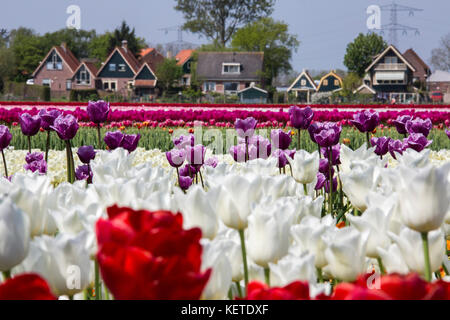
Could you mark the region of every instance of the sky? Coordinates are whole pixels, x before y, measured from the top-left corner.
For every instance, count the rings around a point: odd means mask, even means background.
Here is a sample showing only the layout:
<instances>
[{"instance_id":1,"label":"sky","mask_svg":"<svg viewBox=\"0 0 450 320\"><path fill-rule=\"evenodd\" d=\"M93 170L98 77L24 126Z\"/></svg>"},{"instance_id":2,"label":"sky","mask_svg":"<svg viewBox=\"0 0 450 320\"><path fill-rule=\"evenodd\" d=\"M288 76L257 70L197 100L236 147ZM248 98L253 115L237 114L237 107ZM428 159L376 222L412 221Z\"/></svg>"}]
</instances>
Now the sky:
<instances>
[{"instance_id":1,"label":"sky","mask_svg":"<svg viewBox=\"0 0 450 320\"><path fill-rule=\"evenodd\" d=\"M94 29L99 33L112 30L124 20L130 25L136 28L137 35L143 37L151 44L171 42L177 40L177 31L172 31L167 33L159 29L183 24L183 15L174 9L175 0L129 0L125 1L109 0L20 0L8 1L2 0L0 15L0 28L12 29L21 26L29 27L40 33L51 32L65 27L69 14L65 12L70 5L78 5L81 11L81 28L88 30ZM303 69L316 70L344 69L343 60L347 45L361 32L365 34L368 30L366 22L370 16L365 12L370 5L384 5L392 3L392 0L277 0L272 17L288 24L290 33L296 34L301 43L291 62L296 72ZM429 62L432 49L438 47L441 37L450 32L450 20L448 16L450 9L450 0L425 1L421 0L396 0L396 4L422 9L411 17L408 12L398 12L398 24L419 28L420 34L409 32L405 35L399 32L398 48L403 52L412 47L425 61ZM184 41L200 44L207 43L206 39L190 33L183 32ZM381 16L381 24L389 24L391 13L382 11ZM389 37L386 31L384 36L389 43Z\"/></svg>"}]
</instances>

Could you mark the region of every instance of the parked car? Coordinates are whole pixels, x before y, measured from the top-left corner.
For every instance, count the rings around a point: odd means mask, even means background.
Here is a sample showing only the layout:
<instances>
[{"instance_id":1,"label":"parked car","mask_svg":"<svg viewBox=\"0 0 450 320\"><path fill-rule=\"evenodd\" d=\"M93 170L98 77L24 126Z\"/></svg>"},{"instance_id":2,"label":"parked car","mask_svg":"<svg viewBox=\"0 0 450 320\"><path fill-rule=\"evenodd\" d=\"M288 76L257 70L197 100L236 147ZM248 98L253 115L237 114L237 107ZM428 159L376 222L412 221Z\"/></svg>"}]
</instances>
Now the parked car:
<instances>
[{"instance_id":1,"label":"parked car","mask_svg":"<svg viewBox=\"0 0 450 320\"><path fill-rule=\"evenodd\" d=\"M430 97L433 103L434 102L443 102L443 97L444 99L443 93L440 91L433 91L432 93L431 91Z\"/></svg>"},{"instance_id":2,"label":"parked car","mask_svg":"<svg viewBox=\"0 0 450 320\"><path fill-rule=\"evenodd\" d=\"M27 85L34 85L34 79L28 79L26 82Z\"/></svg>"}]
</instances>

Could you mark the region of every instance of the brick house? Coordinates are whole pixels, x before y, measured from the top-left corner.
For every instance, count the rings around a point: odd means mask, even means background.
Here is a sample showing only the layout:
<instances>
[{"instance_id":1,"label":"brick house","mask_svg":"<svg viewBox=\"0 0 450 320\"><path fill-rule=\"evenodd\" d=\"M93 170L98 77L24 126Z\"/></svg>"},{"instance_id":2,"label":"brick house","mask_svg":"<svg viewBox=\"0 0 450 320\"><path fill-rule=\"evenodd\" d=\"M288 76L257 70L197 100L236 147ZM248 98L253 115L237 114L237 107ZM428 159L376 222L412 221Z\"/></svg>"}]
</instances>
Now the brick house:
<instances>
[{"instance_id":1,"label":"brick house","mask_svg":"<svg viewBox=\"0 0 450 320\"><path fill-rule=\"evenodd\" d=\"M82 61L76 70L75 70L71 80L72 80L72 89L80 90L91 89L96 89L101 88L101 84L97 78L98 69L93 62L89 61Z\"/></svg>"},{"instance_id":2,"label":"brick house","mask_svg":"<svg viewBox=\"0 0 450 320\"><path fill-rule=\"evenodd\" d=\"M159 65L163 63L165 59L163 55L154 48L147 48L142 50L139 54L139 58L138 59L141 64L147 63L150 68L152 69L155 73Z\"/></svg>"},{"instance_id":3,"label":"brick house","mask_svg":"<svg viewBox=\"0 0 450 320\"><path fill-rule=\"evenodd\" d=\"M427 79L431 74L431 70L430 68L420 57L411 47L410 49L409 49L403 53L403 55L411 64L416 70L413 74L413 83L418 82L425 84Z\"/></svg>"},{"instance_id":4,"label":"brick house","mask_svg":"<svg viewBox=\"0 0 450 320\"><path fill-rule=\"evenodd\" d=\"M193 59L193 55L195 51L191 49L186 49L188 50L182 50L177 54L175 58L177 62L177 65L181 66L183 69L183 75L181 80L180 83L181 86L190 86L191 84L191 64Z\"/></svg>"},{"instance_id":5,"label":"brick house","mask_svg":"<svg viewBox=\"0 0 450 320\"><path fill-rule=\"evenodd\" d=\"M252 81L256 85L263 85L263 78L262 80L264 52L198 52L197 77L201 83L203 92L215 92L228 95L235 94L244 89L250 87Z\"/></svg>"},{"instance_id":6,"label":"brick house","mask_svg":"<svg viewBox=\"0 0 450 320\"><path fill-rule=\"evenodd\" d=\"M33 73L34 83L37 85L49 86L53 97L57 97L68 96L70 91L72 88L72 80L74 73L80 65L79 61L67 47L65 43L60 44L62 45L52 47L51 49Z\"/></svg>"},{"instance_id":7,"label":"brick house","mask_svg":"<svg viewBox=\"0 0 450 320\"><path fill-rule=\"evenodd\" d=\"M446 95L446 93L450 94L450 72L448 72L440 70L436 70L427 80L427 87L428 91L432 92L433 91L439 91Z\"/></svg>"}]
</instances>

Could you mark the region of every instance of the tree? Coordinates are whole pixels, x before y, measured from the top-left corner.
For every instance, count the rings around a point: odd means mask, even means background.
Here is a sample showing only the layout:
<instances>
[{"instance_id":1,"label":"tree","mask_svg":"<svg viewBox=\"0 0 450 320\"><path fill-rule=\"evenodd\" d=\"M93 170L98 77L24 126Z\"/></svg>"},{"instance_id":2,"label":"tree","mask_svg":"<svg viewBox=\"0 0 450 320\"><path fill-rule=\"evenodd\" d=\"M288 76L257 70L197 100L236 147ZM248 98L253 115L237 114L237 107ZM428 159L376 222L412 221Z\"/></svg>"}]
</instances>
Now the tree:
<instances>
[{"instance_id":1,"label":"tree","mask_svg":"<svg viewBox=\"0 0 450 320\"><path fill-rule=\"evenodd\" d=\"M343 90L341 91L341 95L344 96L352 96L354 91L361 85L361 78L356 73L352 72L349 72L343 79Z\"/></svg>"},{"instance_id":2,"label":"tree","mask_svg":"<svg viewBox=\"0 0 450 320\"><path fill-rule=\"evenodd\" d=\"M181 78L183 74L183 70L181 66L178 65L176 59L165 59L165 61L158 66L156 72L157 77L160 84L163 88L168 90L172 88Z\"/></svg>"},{"instance_id":3,"label":"tree","mask_svg":"<svg viewBox=\"0 0 450 320\"><path fill-rule=\"evenodd\" d=\"M231 44L233 49L244 51L259 51L264 52L264 77L267 84L272 84L272 80L278 76L282 72L289 72L292 68L290 61L292 55L292 51L297 49L300 43L295 35L288 34L288 25L281 21L276 21L269 17L265 17L251 23L238 30L233 37Z\"/></svg>"},{"instance_id":4,"label":"tree","mask_svg":"<svg viewBox=\"0 0 450 320\"><path fill-rule=\"evenodd\" d=\"M369 33L365 35L361 33L355 38L355 40L348 44L345 57L344 58L344 64L350 72L355 72L361 77L363 77L365 73L365 69L370 65L372 61L374 56L380 53L387 48L387 44L382 37L374 33Z\"/></svg>"},{"instance_id":5,"label":"tree","mask_svg":"<svg viewBox=\"0 0 450 320\"><path fill-rule=\"evenodd\" d=\"M49 50L54 46L58 46L62 44L62 43L66 43L68 47L75 56L80 59L90 57L90 53L89 44L96 36L96 31L94 30L89 31L85 30L80 30L64 28L64 29L59 30L51 33L47 33L42 36L40 42L47 52Z\"/></svg>"},{"instance_id":6,"label":"tree","mask_svg":"<svg viewBox=\"0 0 450 320\"><path fill-rule=\"evenodd\" d=\"M110 53L110 40L112 36L111 33L107 32L107 33L100 35L97 36L90 41L88 45L89 50L91 58L95 58L99 61L97 67L99 67L101 63L101 62L105 61L108 56Z\"/></svg>"},{"instance_id":7,"label":"tree","mask_svg":"<svg viewBox=\"0 0 450 320\"><path fill-rule=\"evenodd\" d=\"M176 0L177 2L175 9L183 14L185 20L184 29L201 35L220 44L224 48L239 27L266 16L270 15L273 11L275 0Z\"/></svg>"},{"instance_id":8,"label":"tree","mask_svg":"<svg viewBox=\"0 0 450 320\"><path fill-rule=\"evenodd\" d=\"M432 57L431 58L431 62L432 66L436 69L447 71L450 71L450 33L448 33L448 34L441 38L440 45L440 47L438 48L433 49L431 53Z\"/></svg>"},{"instance_id":9,"label":"tree","mask_svg":"<svg viewBox=\"0 0 450 320\"><path fill-rule=\"evenodd\" d=\"M129 49L134 53L137 58L141 49L146 47L144 39L136 36L135 32L135 28L131 29L124 20L121 25L121 26L115 29L112 33L110 37L109 43L108 52L112 52L116 46L122 46L122 41L127 39L127 45Z\"/></svg>"}]
</instances>

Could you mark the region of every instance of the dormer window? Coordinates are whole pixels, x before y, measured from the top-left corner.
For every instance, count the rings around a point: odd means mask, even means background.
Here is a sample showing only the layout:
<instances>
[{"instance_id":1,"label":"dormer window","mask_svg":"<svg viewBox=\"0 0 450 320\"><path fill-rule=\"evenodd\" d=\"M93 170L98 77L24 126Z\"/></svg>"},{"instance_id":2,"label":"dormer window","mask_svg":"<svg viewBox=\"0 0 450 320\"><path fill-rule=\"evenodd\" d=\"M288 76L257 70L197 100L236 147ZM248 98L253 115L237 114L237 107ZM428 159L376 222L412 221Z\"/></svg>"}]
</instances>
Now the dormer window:
<instances>
[{"instance_id":1,"label":"dormer window","mask_svg":"<svg viewBox=\"0 0 450 320\"><path fill-rule=\"evenodd\" d=\"M222 74L240 74L241 68L241 64L239 63L223 63L222 67Z\"/></svg>"},{"instance_id":2,"label":"dormer window","mask_svg":"<svg viewBox=\"0 0 450 320\"><path fill-rule=\"evenodd\" d=\"M57 54L54 52L51 57L52 58L48 60L47 65L47 70L62 70L62 60L61 62Z\"/></svg>"}]
</instances>

